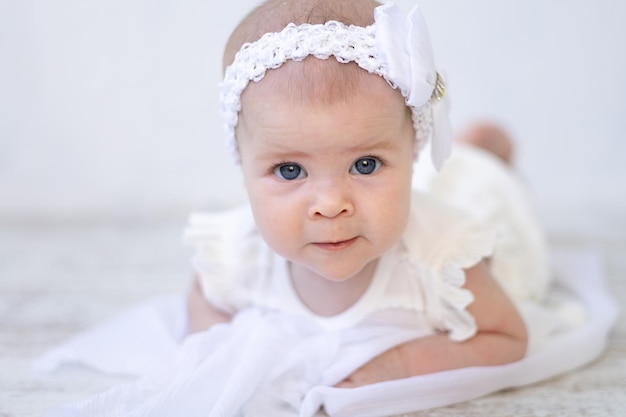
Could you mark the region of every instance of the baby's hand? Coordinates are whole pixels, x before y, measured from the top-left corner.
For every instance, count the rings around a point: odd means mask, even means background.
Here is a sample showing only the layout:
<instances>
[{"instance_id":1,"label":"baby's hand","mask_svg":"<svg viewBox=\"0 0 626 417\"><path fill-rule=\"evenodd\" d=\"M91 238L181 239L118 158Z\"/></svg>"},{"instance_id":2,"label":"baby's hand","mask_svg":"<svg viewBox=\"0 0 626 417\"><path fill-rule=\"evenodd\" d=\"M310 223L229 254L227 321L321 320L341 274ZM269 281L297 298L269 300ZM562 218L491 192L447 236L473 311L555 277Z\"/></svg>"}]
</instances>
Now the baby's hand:
<instances>
[{"instance_id":1,"label":"baby's hand","mask_svg":"<svg viewBox=\"0 0 626 417\"><path fill-rule=\"evenodd\" d=\"M365 385L389 380L405 378L410 376L408 368L404 361L403 352L401 346L389 350L376 357L358 369L343 381L336 386L340 388L353 388Z\"/></svg>"}]
</instances>

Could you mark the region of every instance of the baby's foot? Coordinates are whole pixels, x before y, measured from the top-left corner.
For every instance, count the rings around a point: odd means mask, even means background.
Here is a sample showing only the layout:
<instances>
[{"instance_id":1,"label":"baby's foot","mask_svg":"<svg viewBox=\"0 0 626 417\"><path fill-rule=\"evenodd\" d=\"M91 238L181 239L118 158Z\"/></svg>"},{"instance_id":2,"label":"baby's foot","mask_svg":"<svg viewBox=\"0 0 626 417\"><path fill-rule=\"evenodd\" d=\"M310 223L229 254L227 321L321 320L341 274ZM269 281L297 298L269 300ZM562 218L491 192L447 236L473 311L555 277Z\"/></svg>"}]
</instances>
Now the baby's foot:
<instances>
[{"instance_id":1,"label":"baby's foot","mask_svg":"<svg viewBox=\"0 0 626 417\"><path fill-rule=\"evenodd\" d=\"M512 163L513 153L513 143L508 134L502 129L495 124L487 123L477 123L469 127L457 134L455 140L473 145L481 148L493 154L499 158L505 163L509 165Z\"/></svg>"}]
</instances>

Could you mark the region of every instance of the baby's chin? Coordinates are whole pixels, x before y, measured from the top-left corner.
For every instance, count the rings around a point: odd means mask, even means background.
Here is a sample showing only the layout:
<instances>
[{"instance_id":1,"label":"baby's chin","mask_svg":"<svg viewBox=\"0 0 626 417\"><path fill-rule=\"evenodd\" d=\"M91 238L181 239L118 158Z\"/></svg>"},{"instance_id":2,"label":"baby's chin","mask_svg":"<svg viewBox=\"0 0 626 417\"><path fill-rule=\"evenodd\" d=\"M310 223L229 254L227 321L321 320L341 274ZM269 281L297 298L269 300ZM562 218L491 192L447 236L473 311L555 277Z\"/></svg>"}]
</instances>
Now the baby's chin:
<instances>
[{"instance_id":1,"label":"baby's chin","mask_svg":"<svg viewBox=\"0 0 626 417\"><path fill-rule=\"evenodd\" d=\"M331 282L335 282L339 283L349 281L354 279L358 279L358 278L363 270L363 268L355 271L354 270L344 271L329 270L315 271L319 277Z\"/></svg>"},{"instance_id":2,"label":"baby's chin","mask_svg":"<svg viewBox=\"0 0 626 417\"><path fill-rule=\"evenodd\" d=\"M311 268L312 271L321 278L330 282L345 283L352 281L370 280L373 276L378 258L355 265L348 265L344 262L329 262L324 265Z\"/></svg>"}]
</instances>

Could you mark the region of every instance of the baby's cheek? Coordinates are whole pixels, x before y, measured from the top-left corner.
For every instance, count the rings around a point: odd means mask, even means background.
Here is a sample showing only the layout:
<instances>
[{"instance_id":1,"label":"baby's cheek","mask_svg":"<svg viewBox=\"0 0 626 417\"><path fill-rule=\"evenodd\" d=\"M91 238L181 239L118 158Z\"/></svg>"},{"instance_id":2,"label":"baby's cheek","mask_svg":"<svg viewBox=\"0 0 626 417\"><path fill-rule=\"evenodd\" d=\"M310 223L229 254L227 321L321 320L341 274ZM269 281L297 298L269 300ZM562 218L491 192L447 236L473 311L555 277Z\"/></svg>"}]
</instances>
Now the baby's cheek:
<instances>
[{"instance_id":1,"label":"baby's cheek","mask_svg":"<svg viewBox=\"0 0 626 417\"><path fill-rule=\"evenodd\" d=\"M292 218L286 214L285 210L280 204L276 205L271 205L266 202L262 203L253 204L253 211L256 225L263 238L271 248L283 256L284 248L298 234L292 222Z\"/></svg>"}]
</instances>

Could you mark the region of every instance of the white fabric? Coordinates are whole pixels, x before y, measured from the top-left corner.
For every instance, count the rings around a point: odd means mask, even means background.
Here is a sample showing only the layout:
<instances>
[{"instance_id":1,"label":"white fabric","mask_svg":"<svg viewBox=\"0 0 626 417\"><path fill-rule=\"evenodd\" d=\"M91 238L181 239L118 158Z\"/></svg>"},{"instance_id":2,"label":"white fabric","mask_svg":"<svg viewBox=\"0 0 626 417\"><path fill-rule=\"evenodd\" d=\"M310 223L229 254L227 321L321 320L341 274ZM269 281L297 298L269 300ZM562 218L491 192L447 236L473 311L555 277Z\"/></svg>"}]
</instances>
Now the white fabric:
<instances>
[{"instance_id":1,"label":"white fabric","mask_svg":"<svg viewBox=\"0 0 626 417\"><path fill-rule=\"evenodd\" d=\"M414 281L431 300L449 300L452 306L439 301L424 309L415 298L390 297L394 302L359 317L355 326L331 326L288 304L298 300L276 291L277 300L284 300L283 310L276 310L270 297L254 298L263 292L263 284L227 301L239 309L232 322L183 339L186 326L183 296L158 299L140 306L47 352L36 364L37 369L49 373L65 363L80 363L101 371L142 377L80 403L68 405L52 411L49 417L96 416L293 416L310 417L322 408L332 417L377 417L411 412L456 403L506 388L533 383L588 363L601 353L617 316L617 307L607 291L599 257L591 252L569 252L552 254L553 267L548 267L544 240L520 182L496 160L480 152L459 148L438 176L433 176L432 168L415 167L415 186L469 212L473 221L453 222L448 229L440 222L450 220L447 209L440 210L441 218L425 208L424 217L412 216L406 234L393 256L386 257L379 276L389 275L384 268L418 268L417 280L374 280L372 289L380 282L401 285L390 295L403 293L397 289ZM432 334L436 329L449 329L452 339L463 340L472 334L471 318L462 314L469 295L461 287L464 277L460 271L484 255L488 245L480 242L485 234L471 231L474 224L494 224L497 235L491 260L493 272L517 304L529 330L529 347L525 359L503 366L467 368L375 384L354 389L339 389L331 387L363 364L394 345ZM225 273L229 279L239 280L243 274L254 273L258 277L274 268L277 259L259 245L251 217L236 212L209 218L216 222L191 229L187 239L201 241L198 268L210 275ZM418 199L414 207L430 207L431 199ZM212 290L228 289L228 282L217 281ZM216 253L226 259L226 263L212 263ZM234 267L243 264L249 265L249 271ZM241 258L232 257L237 249ZM401 253L413 254L404 259Z\"/></svg>"},{"instance_id":2,"label":"white fabric","mask_svg":"<svg viewBox=\"0 0 626 417\"><path fill-rule=\"evenodd\" d=\"M451 129L447 109L447 97L445 97L445 84L441 74L436 71L430 38L426 24L418 6L414 7L406 18L397 6L388 3L377 8L375 12L376 40L379 52L388 69L388 76L399 88L414 113L414 125L420 125L415 120L415 110L426 103L431 105L431 115L432 125L430 129L432 137L431 146L431 159L436 169L441 169L443 162L451 155ZM432 91L438 87L437 82L441 82L441 97ZM418 139L423 135L416 129ZM423 109L427 114L429 109Z\"/></svg>"},{"instance_id":3,"label":"white fabric","mask_svg":"<svg viewBox=\"0 0 626 417\"><path fill-rule=\"evenodd\" d=\"M329 21L324 24L306 24L298 25L291 23L279 32L266 33L257 41L244 44L235 56L234 60L226 69L220 92L220 112L224 123L227 145L236 161L240 161L234 132L238 122L238 114L241 109L241 95L250 81L259 82L268 70L278 68L288 61L301 61L310 56L320 59L327 59L333 56L341 63L355 63L368 72L382 77L394 88L398 89L411 109L413 124L416 132L417 150L421 149L430 136L434 145L431 153L433 165L439 169L451 153L451 134L445 102L438 95L432 96L438 79L444 84L440 74L436 71L430 39L422 14L417 6L406 17L398 6L390 2L375 8L375 24L365 27L344 24L336 21Z\"/></svg>"},{"instance_id":4,"label":"white fabric","mask_svg":"<svg viewBox=\"0 0 626 417\"><path fill-rule=\"evenodd\" d=\"M477 223L494 231L496 239L494 253L490 260L491 272L514 300L519 301L530 299L537 301L543 298L550 282L550 271L548 267L548 248L544 233L528 192L523 181L514 170L509 169L502 161L491 154L474 147L456 143L451 157L440 172L436 172L429 164L419 161L415 166L413 178L414 187L470 215Z\"/></svg>"},{"instance_id":5,"label":"white fabric","mask_svg":"<svg viewBox=\"0 0 626 417\"><path fill-rule=\"evenodd\" d=\"M527 303L521 309L531 333L532 348L523 360L504 366L467 368L375 384L355 389L339 389L330 387L370 358L392 346L423 335L413 327L372 326L366 329L323 332L308 321L283 313L271 313L256 309L241 311L230 325L219 325L208 331L191 336L181 341L180 336L185 330L183 296L174 296L153 300L127 312L47 353L35 363L36 369L51 372L68 363L82 364L104 372L134 374L143 377L81 402L60 407L49 412L46 417L91 416L141 417L178 416L314 416L322 406L328 415L335 417L380 417L427 409L467 400L506 388L534 383L590 362L602 352L617 315L617 306L606 290L600 256L588 251L570 251L553 254L553 267L557 280L543 304ZM575 308L581 308L587 318L584 324L572 322L570 311ZM145 360L145 352L150 352L151 363ZM100 348L103 340L107 341L105 350Z\"/></svg>"},{"instance_id":6,"label":"white fabric","mask_svg":"<svg viewBox=\"0 0 626 417\"><path fill-rule=\"evenodd\" d=\"M217 307L231 314L248 307L263 307L306 316L328 331L360 325L378 311L389 309L407 310L415 316L424 316L422 321L430 331L437 330L449 331L451 339L459 341L473 336L476 330L475 321L465 309L473 300L472 294L463 288L465 277L463 270L474 265L493 252L493 237L491 231L476 226L474 220L420 193L416 193L413 197L410 219L401 241L381 257L375 274L369 287L357 303L342 313L331 317L322 317L314 314L301 303L292 286L288 272L287 261L269 249L256 229L249 208L237 208L233 212L194 214L186 233L186 241L196 247L193 264L206 298Z\"/></svg>"}]
</instances>

